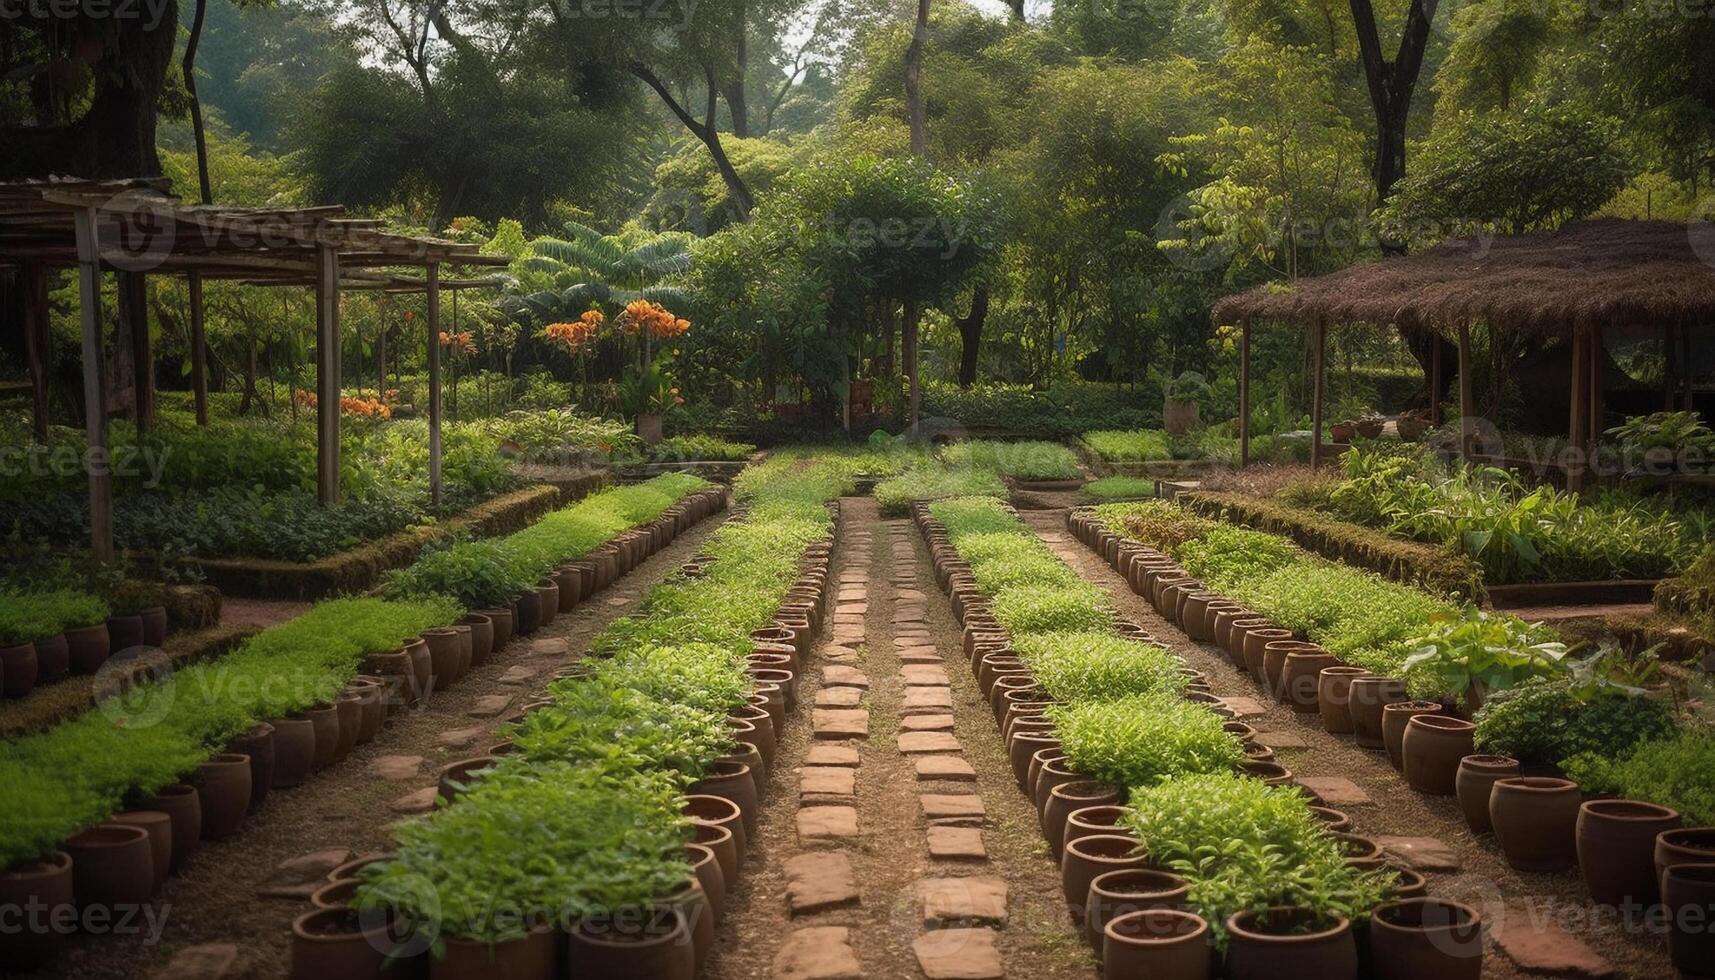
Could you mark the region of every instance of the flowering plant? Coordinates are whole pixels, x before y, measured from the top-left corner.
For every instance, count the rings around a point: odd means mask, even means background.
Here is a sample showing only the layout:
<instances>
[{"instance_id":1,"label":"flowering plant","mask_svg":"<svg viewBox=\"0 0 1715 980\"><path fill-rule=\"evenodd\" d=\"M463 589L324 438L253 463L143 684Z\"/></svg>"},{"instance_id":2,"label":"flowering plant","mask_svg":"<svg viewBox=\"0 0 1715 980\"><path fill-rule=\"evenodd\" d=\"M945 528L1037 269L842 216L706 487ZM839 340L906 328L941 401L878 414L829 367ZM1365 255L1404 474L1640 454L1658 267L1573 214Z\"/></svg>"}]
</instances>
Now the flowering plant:
<instances>
[{"instance_id":1,"label":"flowering plant","mask_svg":"<svg viewBox=\"0 0 1715 980\"><path fill-rule=\"evenodd\" d=\"M642 299L629 303L618 319L619 328L632 335L643 331L658 340L666 340L678 337L688 332L691 326L690 321L678 317L658 304Z\"/></svg>"}]
</instances>

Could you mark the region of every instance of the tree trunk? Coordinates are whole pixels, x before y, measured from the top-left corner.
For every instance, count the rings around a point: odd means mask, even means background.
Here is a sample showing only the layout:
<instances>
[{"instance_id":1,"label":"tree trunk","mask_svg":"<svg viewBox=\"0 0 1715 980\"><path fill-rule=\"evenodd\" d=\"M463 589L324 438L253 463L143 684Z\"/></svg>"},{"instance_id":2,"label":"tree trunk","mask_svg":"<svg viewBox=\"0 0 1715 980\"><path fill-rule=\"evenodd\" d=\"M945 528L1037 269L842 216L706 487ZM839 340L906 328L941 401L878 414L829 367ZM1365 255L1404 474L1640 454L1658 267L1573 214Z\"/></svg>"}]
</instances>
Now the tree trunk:
<instances>
[{"instance_id":1,"label":"tree trunk","mask_svg":"<svg viewBox=\"0 0 1715 980\"><path fill-rule=\"evenodd\" d=\"M960 387L968 387L975 383L977 377L980 343L990 304L990 293L986 284L977 286L974 292L970 315L956 320L962 342L959 381Z\"/></svg>"},{"instance_id":2,"label":"tree trunk","mask_svg":"<svg viewBox=\"0 0 1715 980\"><path fill-rule=\"evenodd\" d=\"M1006 0L1008 6L1010 11L1011 18L1014 22L1021 23L1025 22L1025 6L1026 0Z\"/></svg>"},{"instance_id":3,"label":"tree trunk","mask_svg":"<svg viewBox=\"0 0 1715 980\"><path fill-rule=\"evenodd\" d=\"M746 90L748 70L748 29L746 5L742 2L737 4L734 14L736 22L734 29L735 65L734 73L722 90L722 95L727 104L732 123L732 132L735 137L747 138L751 135L749 129Z\"/></svg>"},{"instance_id":4,"label":"tree trunk","mask_svg":"<svg viewBox=\"0 0 1715 980\"><path fill-rule=\"evenodd\" d=\"M912 153L920 157L927 156L926 116L921 90L921 71L928 30L928 17L931 0L918 0L916 22L912 41L907 51L905 61L905 84Z\"/></svg>"},{"instance_id":5,"label":"tree trunk","mask_svg":"<svg viewBox=\"0 0 1715 980\"><path fill-rule=\"evenodd\" d=\"M199 186L201 201L204 205L213 204L209 167L207 141L202 109L196 86L195 71L195 60L205 19L206 0L195 0L196 4L183 58L183 81L189 97L191 118L195 145Z\"/></svg>"},{"instance_id":6,"label":"tree trunk","mask_svg":"<svg viewBox=\"0 0 1715 980\"><path fill-rule=\"evenodd\" d=\"M712 71L708 72L708 106L704 122L699 123L673 95L666 85L651 69L640 63L634 63L628 67L632 74L647 84L663 101L684 126L703 143L708 150L731 195L740 220L746 220L754 207L754 198L724 150L715 121L716 100L719 94Z\"/></svg>"}]
</instances>

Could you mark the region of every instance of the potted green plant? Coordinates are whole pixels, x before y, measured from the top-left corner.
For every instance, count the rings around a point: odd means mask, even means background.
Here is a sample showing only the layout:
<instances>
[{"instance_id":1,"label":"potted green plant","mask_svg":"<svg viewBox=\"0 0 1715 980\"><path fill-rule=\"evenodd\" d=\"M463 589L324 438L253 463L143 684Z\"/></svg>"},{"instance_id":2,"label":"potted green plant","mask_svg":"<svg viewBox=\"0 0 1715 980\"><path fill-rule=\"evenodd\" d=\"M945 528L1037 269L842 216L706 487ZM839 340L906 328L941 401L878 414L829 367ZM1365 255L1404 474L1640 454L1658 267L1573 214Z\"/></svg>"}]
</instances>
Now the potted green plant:
<instances>
[{"instance_id":1,"label":"potted green plant","mask_svg":"<svg viewBox=\"0 0 1715 980\"><path fill-rule=\"evenodd\" d=\"M1163 427L1169 435L1181 436L1190 432L1200 424L1200 401L1208 396L1211 390L1205 377L1197 372L1187 371L1164 382Z\"/></svg>"},{"instance_id":2,"label":"potted green plant","mask_svg":"<svg viewBox=\"0 0 1715 980\"><path fill-rule=\"evenodd\" d=\"M634 418L637 436L647 445L656 445L663 441L663 420L668 411L683 400L671 377L657 361L628 371L620 386L620 398L623 411Z\"/></svg>"},{"instance_id":3,"label":"potted green plant","mask_svg":"<svg viewBox=\"0 0 1715 980\"><path fill-rule=\"evenodd\" d=\"M1625 423L1606 431L1606 435L1616 441L1629 471L1636 472L1664 473L1671 470L1676 464L1696 462L1706 465L1715 455L1715 434L1695 411L1661 412L1645 416L1629 417Z\"/></svg>"}]
</instances>

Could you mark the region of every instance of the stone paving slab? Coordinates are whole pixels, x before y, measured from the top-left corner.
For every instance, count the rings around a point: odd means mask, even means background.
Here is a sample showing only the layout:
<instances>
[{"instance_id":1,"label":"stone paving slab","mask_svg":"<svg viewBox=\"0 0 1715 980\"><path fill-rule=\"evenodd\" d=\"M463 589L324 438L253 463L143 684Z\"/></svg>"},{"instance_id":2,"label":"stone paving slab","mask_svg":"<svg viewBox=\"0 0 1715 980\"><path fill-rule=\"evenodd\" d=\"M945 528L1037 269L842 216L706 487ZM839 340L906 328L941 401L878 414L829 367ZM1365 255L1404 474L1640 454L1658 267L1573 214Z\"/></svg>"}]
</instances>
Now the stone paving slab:
<instances>
[{"instance_id":1,"label":"stone paving slab","mask_svg":"<svg viewBox=\"0 0 1715 980\"><path fill-rule=\"evenodd\" d=\"M1443 841L1435 838L1423 837L1380 836L1371 838L1382 848L1386 855L1413 870L1428 872L1459 872L1464 865L1457 852Z\"/></svg>"},{"instance_id":2,"label":"stone paving slab","mask_svg":"<svg viewBox=\"0 0 1715 980\"><path fill-rule=\"evenodd\" d=\"M940 825L931 825L927 830L927 841L930 857L941 860L970 861L986 861L988 857L981 828Z\"/></svg>"},{"instance_id":3,"label":"stone paving slab","mask_svg":"<svg viewBox=\"0 0 1715 980\"><path fill-rule=\"evenodd\" d=\"M786 894L789 910L795 916L858 904L860 898L850 858L844 851L815 851L796 855L785 862L784 869L787 877Z\"/></svg>"},{"instance_id":4,"label":"stone paving slab","mask_svg":"<svg viewBox=\"0 0 1715 980\"><path fill-rule=\"evenodd\" d=\"M1008 887L1003 878L991 875L958 877L930 878L919 883L919 894L923 909L923 924L927 929L955 925L1006 924Z\"/></svg>"},{"instance_id":5,"label":"stone paving slab","mask_svg":"<svg viewBox=\"0 0 1715 980\"><path fill-rule=\"evenodd\" d=\"M850 944L850 929L842 926L823 926L797 929L790 933L772 961L772 977L776 980L862 980L864 972Z\"/></svg>"},{"instance_id":6,"label":"stone paving slab","mask_svg":"<svg viewBox=\"0 0 1715 980\"><path fill-rule=\"evenodd\" d=\"M1327 805L1333 807L1364 805L1373 805L1373 800L1365 790L1349 778L1337 776L1307 776L1296 779L1298 783L1315 794Z\"/></svg>"},{"instance_id":7,"label":"stone paving slab","mask_svg":"<svg viewBox=\"0 0 1715 980\"><path fill-rule=\"evenodd\" d=\"M907 732L897 736L897 747L902 754L962 753L962 747L957 738L950 734L942 732Z\"/></svg>"},{"instance_id":8,"label":"stone paving slab","mask_svg":"<svg viewBox=\"0 0 1715 980\"><path fill-rule=\"evenodd\" d=\"M838 665L831 665L823 668L823 685L829 687L850 687L868 689L870 680L864 672L854 667Z\"/></svg>"},{"instance_id":9,"label":"stone paving slab","mask_svg":"<svg viewBox=\"0 0 1715 980\"><path fill-rule=\"evenodd\" d=\"M915 761L916 776L918 780L943 780L965 782L975 782L977 777L973 766L963 758L956 756L947 756L932 755L917 757Z\"/></svg>"},{"instance_id":10,"label":"stone paving slab","mask_svg":"<svg viewBox=\"0 0 1715 980\"><path fill-rule=\"evenodd\" d=\"M913 944L913 951L921 968L928 980L1002 980L1004 972L999 951L995 943L995 931L987 928L935 929L918 937Z\"/></svg>"},{"instance_id":11,"label":"stone paving slab","mask_svg":"<svg viewBox=\"0 0 1715 980\"><path fill-rule=\"evenodd\" d=\"M1534 915L1531 910L1510 906L1498 919L1489 916L1490 934L1498 947L1522 969L1534 973L1585 978L1604 978L1616 974L1612 964L1583 942L1552 922Z\"/></svg>"},{"instance_id":12,"label":"stone paving slab","mask_svg":"<svg viewBox=\"0 0 1715 980\"><path fill-rule=\"evenodd\" d=\"M844 708L857 707L862 703L863 689L855 687L824 687L817 692L815 706L819 708Z\"/></svg>"},{"instance_id":13,"label":"stone paving slab","mask_svg":"<svg viewBox=\"0 0 1715 980\"><path fill-rule=\"evenodd\" d=\"M856 769L850 767L838 766L805 766L800 772L800 793L806 795L816 794L840 796L853 796L855 792Z\"/></svg>"},{"instance_id":14,"label":"stone paving slab","mask_svg":"<svg viewBox=\"0 0 1715 980\"><path fill-rule=\"evenodd\" d=\"M860 765L860 752L855 746L847 744L837 744L830 742L810 744L804 761L806 766L841 766L856 767Z\"/></svg>"},{"instance_id":15,"label":"stone paving slab","mask_svg":"<svg viewBox=\"0 0 1715 980\"><path fill-rule=\"evenodd\" d=\"M956 723L955 715L950 714L920 714L903 717L899 726L902 732L950 732L954 730Z\"/></svg>"},{"instance_id":16,"label":"stone paving slab","mask_svg":"<svg viewBox=\"0 0 1715 980\"><path fill-rule=\"evenodd\" d=\"M920 802L925 818L932 821L982 821L986 815L986 810L980 796L973 794L924 793L920 797Z\"/></svg>"},{"instance_id":17,"label":"stone paving slab","mask_svg":"<svg viewBox=\"0 0 1715 980\"><path fill-rule=\"evenodd\" d=\"M812 727L815 738L837 740L868 737L869 715L868 711L863 709L845 709L815 708L812 714Z\"/></svg>"},{"instance_id":18,"label":"stone paving slab","mask_svg":"<svg viewBox=\"0 0 1715 980\"><path fill-rule=\"evenodd\" d=\"M856 837L858 833L858 815L855 807L846 805L821 805L805 807L798 811L796 817L797 830L801 840L835 840Z\"/></svg>"}]
</instances>

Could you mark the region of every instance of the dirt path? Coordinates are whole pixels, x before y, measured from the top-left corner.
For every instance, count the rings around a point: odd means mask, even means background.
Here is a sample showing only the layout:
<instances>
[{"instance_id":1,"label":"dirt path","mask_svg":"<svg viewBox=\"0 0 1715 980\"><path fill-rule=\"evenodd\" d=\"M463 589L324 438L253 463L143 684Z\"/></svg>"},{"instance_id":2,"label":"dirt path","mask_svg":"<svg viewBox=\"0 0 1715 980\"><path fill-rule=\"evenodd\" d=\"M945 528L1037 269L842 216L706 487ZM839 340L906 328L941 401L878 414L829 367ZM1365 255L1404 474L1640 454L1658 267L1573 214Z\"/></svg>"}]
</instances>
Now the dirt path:
<instances>
[{"instance_id":1,"label":"dirt path","mask_svg":"<svg viewBox=\"0 0 1715 980\"><path fill-rule=\"evenodd\" d=\"M1249 676L1238 672L1218 647L1196 643L1156 613L1147 600L1133 593L1123 578L1065 529L1066 511L1034 511L1021 514L1040 536L1086 580L1107 587L1123 616L1141 624L1208 677L1216 694L1229 700L1244 722L1259 730L1258 741L1275 748L1279 760L1300 777L1337 778L1335 786L1346 798L1328 802L1352 816L1355 833L1369 838L1418 838L1419 870L1427 876L1432 894L1477 906L1491 927L1483 974L1486 979L1544 975L1587 976L1611 975L1651 980L1672 976L1663 934L1621 924L1614 912L1587 905L1585 887L1577 873L1527 874L1511 870L1490 837L1477 838L1468 830L1454 797L1431 797L1411 790L1381 752L1361 749L1349 738L1326 733L1318 715L1300 715L1268 698Z\"/></svg>"},{"instance_id":2,"label":"dirt path","mask_svg":"<svg viewBox=\"0 0 1715 980\"><path fill-rule=\"evenodd\" d=\"M287 975L290 920L310 908L304 899L262 897L259 890L283 876L277 871L282 862L318 854L317 867L339 855L371 853L388 845L390 825L430 803L440 767L481 753L503 713L527 694L546 687L554 668L587 651L593 635L613 620L636 609L649 588L689 558L723 518L716 516L702 522L614 584L529 638L514 641L448 690L436 693L422 710L393 718L379 737L293 791L274 791L232 839L203 843L188 868L167 881L156 904L165 923L158 942L146 935L76 936L62 959L32 976L80 978L187 978L195 953L232 963L221 977L276 978Z\"/></svg>"},{"instance_id":3,"label":"dirt path","mask_svg":"<svg viewBox=\"0 0 1715 980\"><path fill-rule=\"evenodd\" d=\"M881 522L873 499L848 497L842 504L833 620L803 681L801 719L777 760L758 847L706 975L721 980L770 977L776 980L829 980L848 977L1087 978L1095 975L1093 960L1072 927L1032 808L1016 786L992 717L965 665L951 608L936 588L926 551L909 521Z\"/></svg>"}]
</instances>

